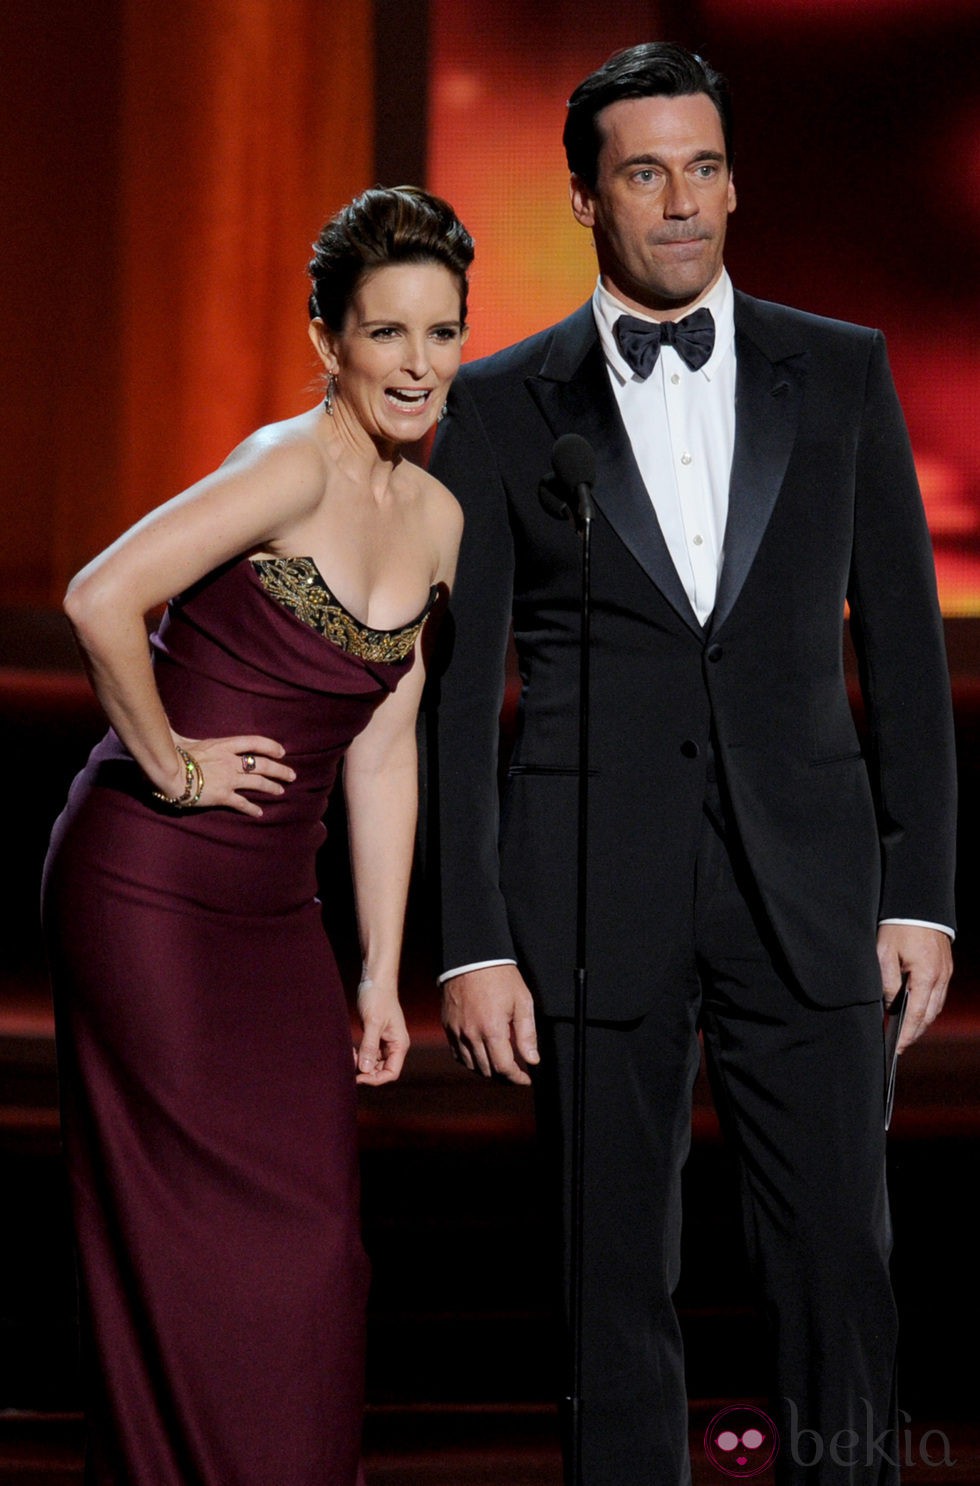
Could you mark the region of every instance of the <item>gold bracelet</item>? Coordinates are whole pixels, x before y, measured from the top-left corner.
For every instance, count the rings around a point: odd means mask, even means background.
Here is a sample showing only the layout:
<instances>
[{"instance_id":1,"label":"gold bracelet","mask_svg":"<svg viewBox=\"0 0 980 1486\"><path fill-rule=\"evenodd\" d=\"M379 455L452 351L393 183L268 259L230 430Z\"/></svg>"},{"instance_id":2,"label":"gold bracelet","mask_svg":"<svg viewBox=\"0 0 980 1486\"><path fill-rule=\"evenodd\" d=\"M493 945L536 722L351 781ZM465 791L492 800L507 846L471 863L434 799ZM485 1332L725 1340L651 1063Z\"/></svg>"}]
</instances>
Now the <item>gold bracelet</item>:
<instances>
[{"instance_id":1,"label":"gold bracelet","mask_svg":"<svg viewBox=\"0 0 980 1486\"><path fill-rule=\"evenodd\" d=\"M191 808L199 802L204 788L204 773L199 763L183 747L177 746L176 751L184 765L185 773L185 788L180 796L169 796L155 788L152 792L155 798L172 807L180 809Z\"/></svg>"}]
</instances>

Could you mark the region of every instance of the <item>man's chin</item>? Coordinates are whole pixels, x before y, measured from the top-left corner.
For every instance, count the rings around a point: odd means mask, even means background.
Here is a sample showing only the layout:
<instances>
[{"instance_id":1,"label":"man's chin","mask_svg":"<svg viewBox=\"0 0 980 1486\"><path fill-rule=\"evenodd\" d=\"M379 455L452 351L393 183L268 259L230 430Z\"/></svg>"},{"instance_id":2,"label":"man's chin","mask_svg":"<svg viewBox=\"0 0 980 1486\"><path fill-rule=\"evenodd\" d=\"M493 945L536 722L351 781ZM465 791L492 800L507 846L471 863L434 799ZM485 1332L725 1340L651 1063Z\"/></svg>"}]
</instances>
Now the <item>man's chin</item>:
<instances>
[{"instance_id":1,"label":"man's chin","mask_svg":"<svg viewBox=\"0 0 980 1486\"><path fill-rule=\"evenodd\" d=\"M703 297L714 285L720 275L720 268L706 272L703 265L691 263L691 273L679 272L655 277L643 285L637 286L634 296L639 303L647 304L653 312L674 313L682 311Z\"/></svg>"}]
</instances>

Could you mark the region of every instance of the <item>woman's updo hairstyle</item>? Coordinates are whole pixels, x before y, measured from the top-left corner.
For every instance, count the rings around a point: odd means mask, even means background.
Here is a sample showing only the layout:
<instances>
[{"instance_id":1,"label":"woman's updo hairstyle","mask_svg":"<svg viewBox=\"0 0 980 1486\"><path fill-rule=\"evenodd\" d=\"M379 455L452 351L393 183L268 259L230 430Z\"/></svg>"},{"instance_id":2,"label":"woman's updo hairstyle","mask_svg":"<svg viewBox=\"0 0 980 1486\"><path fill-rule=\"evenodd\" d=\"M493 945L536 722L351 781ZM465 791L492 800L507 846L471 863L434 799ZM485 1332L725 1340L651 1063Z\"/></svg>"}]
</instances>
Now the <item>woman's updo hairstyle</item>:
<instances>
[{"instance_id":1,"label":"woman's updo hairstyle","mask_svg":"<svg viewBox=\"0 0 980 1486\"><path fill-rule=\"evenodd\" d=\"M473 240L448 203L436 196L412 186L369 189L345 206L324 226L313 246L314 255L307 269L313 286L309 301L310 318L320 317L331 332L341 333L351 301L363 275L392 264L439 263L458 279L461 303L460 320L465 321L468 283L466 274L474 255Z\"/></svg>"}]
</instances>

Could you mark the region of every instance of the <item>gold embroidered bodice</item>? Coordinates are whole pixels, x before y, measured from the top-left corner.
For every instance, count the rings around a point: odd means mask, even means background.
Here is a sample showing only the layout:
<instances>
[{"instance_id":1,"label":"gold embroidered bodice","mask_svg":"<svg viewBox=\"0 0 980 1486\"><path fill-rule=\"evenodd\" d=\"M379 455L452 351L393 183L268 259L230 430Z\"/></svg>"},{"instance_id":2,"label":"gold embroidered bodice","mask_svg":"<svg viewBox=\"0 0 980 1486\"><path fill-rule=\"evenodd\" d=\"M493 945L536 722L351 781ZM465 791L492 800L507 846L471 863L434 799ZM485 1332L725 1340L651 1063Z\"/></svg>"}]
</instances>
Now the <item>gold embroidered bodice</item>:
<instances>
[{"instance_id":1,"label":"gold embroidered bodice","mask_svg":"<svg viewBox=\"0 0 980 1486\"><path fill-rule=\"evenodd\" d=\"M393 630L373 630L356 618L332 594L312 558L300 556L265 559L249 559L260 581L269 594L304 623L320 633L347 653L369 662L399 662L410 654L435 599L436 589L431 590L428 602L420 615L408 624Z\"/></svg>"}]
</instances>

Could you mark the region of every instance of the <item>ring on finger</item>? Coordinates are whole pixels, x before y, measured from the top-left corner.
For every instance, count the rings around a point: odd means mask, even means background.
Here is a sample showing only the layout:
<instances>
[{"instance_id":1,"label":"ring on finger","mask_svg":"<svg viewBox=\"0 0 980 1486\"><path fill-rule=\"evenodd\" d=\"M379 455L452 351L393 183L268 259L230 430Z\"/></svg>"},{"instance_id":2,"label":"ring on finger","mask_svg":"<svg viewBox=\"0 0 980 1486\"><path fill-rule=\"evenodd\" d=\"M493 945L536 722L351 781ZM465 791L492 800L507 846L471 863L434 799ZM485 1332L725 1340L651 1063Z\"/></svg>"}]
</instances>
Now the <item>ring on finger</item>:
<instances>
[{"instance_id":1,"label":"ring on finger","mask_svg":"<svg viewBox=\"0 0 980 1486\"><path fill-rule=\"evenodd\" d=\"M247 774L254 772L256 768L256 758L254 754L249 752L242 755L242 770Z\"/></svg>"}]
</instances>

